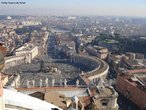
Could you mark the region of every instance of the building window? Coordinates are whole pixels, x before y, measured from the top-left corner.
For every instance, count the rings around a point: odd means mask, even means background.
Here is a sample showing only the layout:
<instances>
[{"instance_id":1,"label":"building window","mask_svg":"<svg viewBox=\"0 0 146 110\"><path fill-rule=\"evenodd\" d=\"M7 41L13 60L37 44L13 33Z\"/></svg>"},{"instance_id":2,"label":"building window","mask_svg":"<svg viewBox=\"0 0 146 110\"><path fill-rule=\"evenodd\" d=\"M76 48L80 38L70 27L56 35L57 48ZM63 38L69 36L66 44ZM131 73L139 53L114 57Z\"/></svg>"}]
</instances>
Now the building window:
<instances>
[{"instance_id":1,"label":"building window","mask_svg":"<svg viewBox=\"0 0 146 110\"><path fill-rule=\"evenodd\" d=\"M102 106L107 106L107 102L102 102Z\"/></svg>"},{"instance_id":2,"label":"building window","mask_svg":"<svg viewBox=\"0 0 146 110\"><path fill-rule=\"evenodd\" d=\"M103 107L107 107L108 103L108 100L107 99L103 99L101 100L101 104Z\"/></svg>"},{"instance_id":3,"label":"building window","mask_svg":"<svg viewBox=\"0 0 146 110\"><path fill-rule=\"evenodd\" d=\"M51 110L60 110L57 108L51 108Z\"/></svg>"}]
</instances>

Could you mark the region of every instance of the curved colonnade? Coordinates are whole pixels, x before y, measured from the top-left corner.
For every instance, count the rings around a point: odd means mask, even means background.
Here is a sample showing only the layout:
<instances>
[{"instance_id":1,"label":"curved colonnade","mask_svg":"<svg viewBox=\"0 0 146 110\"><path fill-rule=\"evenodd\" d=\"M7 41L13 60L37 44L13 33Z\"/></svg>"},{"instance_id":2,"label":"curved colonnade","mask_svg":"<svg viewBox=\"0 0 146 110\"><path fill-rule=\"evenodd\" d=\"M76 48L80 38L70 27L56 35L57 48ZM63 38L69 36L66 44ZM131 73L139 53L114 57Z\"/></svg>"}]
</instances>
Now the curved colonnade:
<instances>
[{"instance_id":1,"label":"curved colonnade","mask_svg":"<svg viewBox=\"0 0 146 110\"><path fill-rule=\"evenodd\" d=\"M76 55L71 55L70 59L72 63L79 65L85 66L83 67L87 69L90 71L82 73L80 76L83 78L88 79L91 83L91 81L94 82L98 80L98 78L105 78L107 74L109 69L109 65L104 61L96 57L86 56L75 54Z\"/></svg>"}]
</instances>

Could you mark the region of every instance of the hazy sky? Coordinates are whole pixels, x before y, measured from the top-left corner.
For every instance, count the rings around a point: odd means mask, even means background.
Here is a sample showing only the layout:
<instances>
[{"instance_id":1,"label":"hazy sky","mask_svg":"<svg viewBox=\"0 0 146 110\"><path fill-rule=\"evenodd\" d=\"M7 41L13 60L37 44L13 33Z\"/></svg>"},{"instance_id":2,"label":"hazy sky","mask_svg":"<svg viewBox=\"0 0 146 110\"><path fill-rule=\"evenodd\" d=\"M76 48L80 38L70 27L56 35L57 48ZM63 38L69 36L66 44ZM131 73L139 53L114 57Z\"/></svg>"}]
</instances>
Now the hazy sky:
<instances>
[{"instance_id":1,"label":"hazy sky","mask_svg":"<svg viewBox=\"0 0 146 110\"><path fill-rule=\"evenodd\" d=\"M128 16L139 16L146 17L146 0L0 0L0 2L3 1L23 1L27 3L24 5L5 5L0 3L0 14L21 14L21 15L25 14L44 15L70 15L68 14L75 15L109 15Z\"/></svg>"}]
</instances>

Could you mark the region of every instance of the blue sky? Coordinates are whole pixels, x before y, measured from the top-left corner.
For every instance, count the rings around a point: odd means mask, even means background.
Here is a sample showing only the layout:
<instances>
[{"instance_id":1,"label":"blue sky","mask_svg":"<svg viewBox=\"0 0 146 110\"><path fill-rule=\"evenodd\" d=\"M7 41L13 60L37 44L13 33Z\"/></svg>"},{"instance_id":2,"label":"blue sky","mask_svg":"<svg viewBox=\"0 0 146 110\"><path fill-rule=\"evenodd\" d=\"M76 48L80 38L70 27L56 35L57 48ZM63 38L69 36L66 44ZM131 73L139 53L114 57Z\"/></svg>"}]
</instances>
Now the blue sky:
<instances>
[{"instance_id":1,"label":"blue sky","mask_svg":"<svg viewBox=\"0 0 146 110\"><path fill-rule=\"evenodd\" d=\"M27 3L24 5L6 5L0 4L0 14L27 14L44 15L85 15L109 15L128 16L139 16L146 17L146 0L0 0L1 1L24 1Z\"/></svg>"}]
</instances>

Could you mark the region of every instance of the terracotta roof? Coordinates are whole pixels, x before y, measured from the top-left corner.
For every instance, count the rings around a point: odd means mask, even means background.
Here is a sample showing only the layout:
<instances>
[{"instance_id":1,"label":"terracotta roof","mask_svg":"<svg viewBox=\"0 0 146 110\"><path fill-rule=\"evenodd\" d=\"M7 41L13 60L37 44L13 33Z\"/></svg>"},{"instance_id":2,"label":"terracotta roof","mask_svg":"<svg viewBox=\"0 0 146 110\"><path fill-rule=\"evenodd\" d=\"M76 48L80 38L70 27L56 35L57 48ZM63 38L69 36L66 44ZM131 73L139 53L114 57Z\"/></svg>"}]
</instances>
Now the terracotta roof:
<instances>
[{"instance_id":1,"label":"terracotta roof","mask_svg":"<svg viewBox=\"0 0 146 110\"><path fill-rule=\"evenodd\" d=\"M55 105L60 107L61 108L66 109L66 105L65 100L67 100L67 97L66 99L64 95L57 92L51 91L50 91L46 93L45 94L44 100Z\"/></svg>"},{"instance_id":2,"label":"terracotta roof","mask_svg":"<svg viewBox=\"0 0 146 110\"><path fill-rule=\"evenodd\" d=\"M44 100L44 93L40 92L36 92L28 95L31 95L29 96L35 97L39 99Z\"/></svg>"},{"instance_id":3,"label":"terracotta roof","mask_svg":"<svg viewBox=\"0 0 146 110\"><path fill-rule=\"evenodd\" d=\"M5 47L3 47L0 43L0 51L2 51L2 53L6 54L6 50L7 51Z\"/></svg>"},{"instance_id":4,"label":"terracotta roof","mask_svg":"<svg viewBox=\"0 0 146 110\"><path fill-rule=\"evenodd\" d=\"M128 73L142 73L146 72L146 69L139 69L135 70L127 70Z\"/></svg>"},{"instance_id":5,"label":"terracotta roof","mask_svg":"<svg viewBox=\"0 0 146 110\"><path fill-rule=\"evenodd\" d=\"M124 62L131 66L140 66L138 62L139 61L133 60L127 60Z\"/></svg>"},{"instance_id":6,"label":"terracotta roof","mask_svg":"<svg viewBox=\"0 0 146 110\"><path fill-rule=\"evenodd\" d=\"M9 75L2 73L1 74L1 80L3 80L7 77L9 76Z\"/></svg>"}]
</instances>

